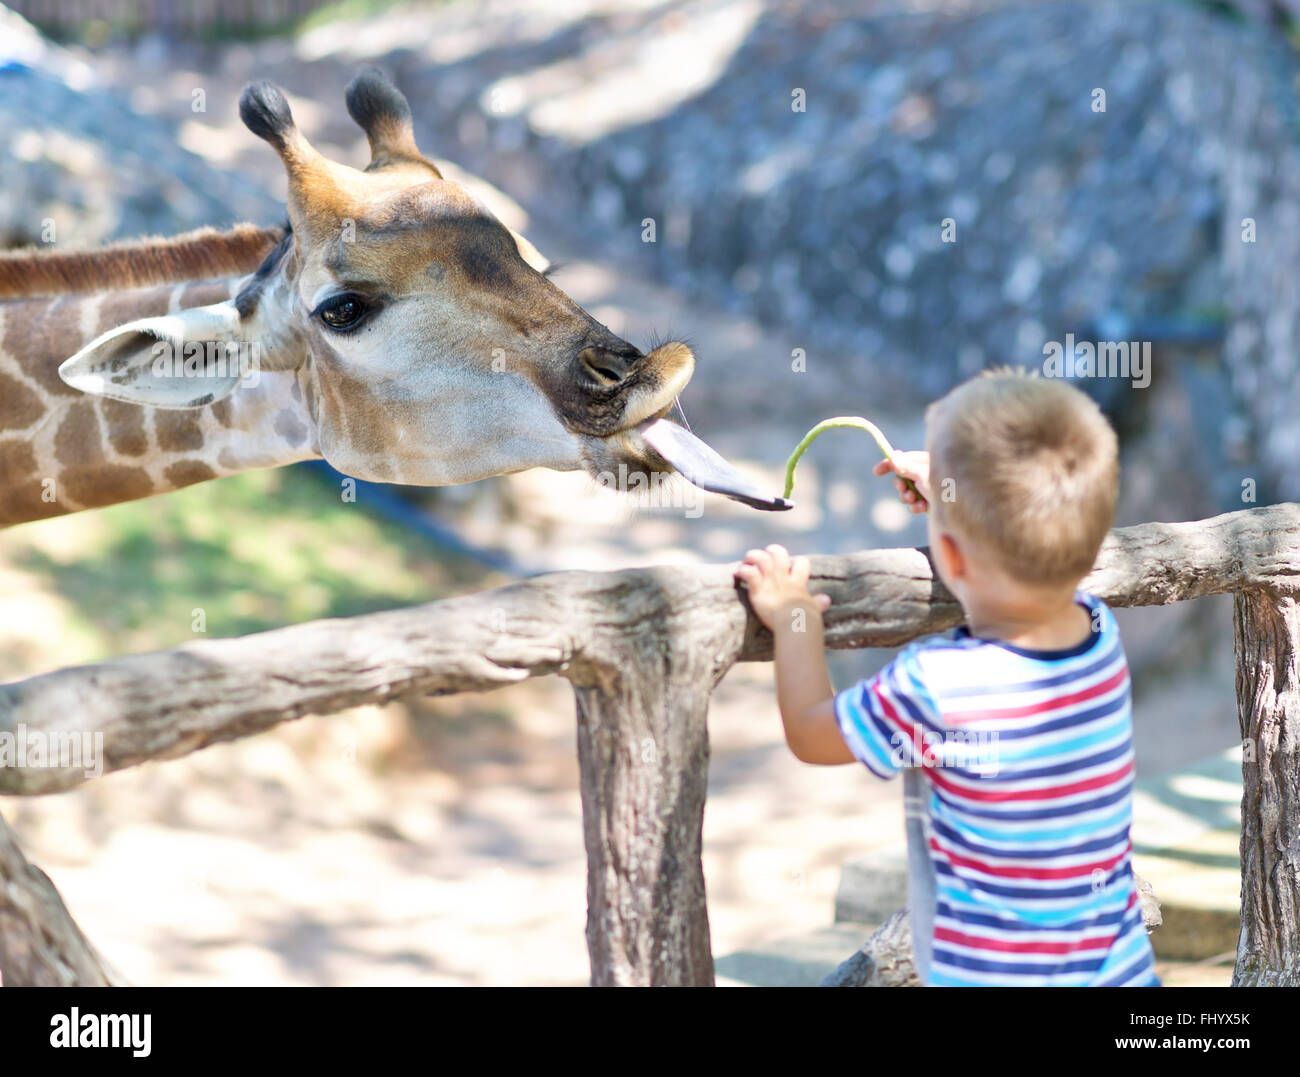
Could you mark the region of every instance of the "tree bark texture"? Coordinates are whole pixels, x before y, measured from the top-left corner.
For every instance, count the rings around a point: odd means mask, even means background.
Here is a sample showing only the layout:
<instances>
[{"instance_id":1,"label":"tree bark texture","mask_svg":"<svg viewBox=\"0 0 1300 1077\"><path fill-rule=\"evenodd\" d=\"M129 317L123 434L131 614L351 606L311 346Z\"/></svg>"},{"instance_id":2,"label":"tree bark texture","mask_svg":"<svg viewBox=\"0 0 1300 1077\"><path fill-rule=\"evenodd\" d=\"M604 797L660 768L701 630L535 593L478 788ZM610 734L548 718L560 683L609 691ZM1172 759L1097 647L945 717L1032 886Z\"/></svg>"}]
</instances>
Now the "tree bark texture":
<instances>
[{"instance_id":1,"label":"tree bark texture","mask_svg":"<svg viewBox=\"0 0 1300 1077\"><path fill-rule=\"evenodd\" d=\"M4 986L115 986L124 982L118 973L98 954L72 918L49 877L25 859L7 823L0 816L0 974Z\"/></svg>"},{"instance_id":2,"label":"tree bark texture","mask_svg":"<svg viewBox=\"0 0 1300 1077\"><path fill-rule=\"evenodd\" d=\"M1295 596L1280 597L1262 589L1237 593L1234 603L1234 638L1236 654L1236 690L1243 741L1243 789L1240 848L1242 916L1233 986L1300 986L1300 605Z\"/></svg>"}]
</instances>

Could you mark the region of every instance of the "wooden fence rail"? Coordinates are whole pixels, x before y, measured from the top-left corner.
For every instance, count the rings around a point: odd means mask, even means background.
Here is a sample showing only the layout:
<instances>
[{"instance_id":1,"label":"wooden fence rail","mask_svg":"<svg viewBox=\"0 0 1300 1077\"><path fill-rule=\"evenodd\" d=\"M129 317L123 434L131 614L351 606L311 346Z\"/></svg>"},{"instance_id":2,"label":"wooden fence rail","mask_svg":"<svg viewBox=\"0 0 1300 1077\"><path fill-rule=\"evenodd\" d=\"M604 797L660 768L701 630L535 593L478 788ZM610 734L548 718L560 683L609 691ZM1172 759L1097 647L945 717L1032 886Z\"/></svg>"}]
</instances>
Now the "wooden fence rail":
<instances>
[{"instance_id":1,"label":"wooden fence rail","mask_svg":"<svg viewBox=\"0 0 1300 1077\"><path fill-rule=\"evenodd\" d=\"M56 672L0 687L0 733L102 733L104 773L262 731L287 720L405 696L487 689L555 673L571 680L576 698L585 844L588 858L588 938L593 984L713 984L713 970L701 858L701 838L709 753L706 722L710 693L734 662L771 659L771 637L750 613L726 566L693 566L604 573L562 572L476 595L347 619L318 621L235 639L213 640ZM1300 984L1300 505L1282 504L1191 523L1152 523L1112 531L1085 586L1113 606L1155 605L1233 592L1237 699L1243 739L1242 922L1234 984ZM960 624L961 610L934 575L926 550L895 549L812 558L814 586L832 595L825 640L832 648L889 647ZM69 917L35 935L39 908L58 919L61 901L0 828L0 971L11 984L40 969L112 983ZM69 789L86 780L84 767L0 766L0 795L36 795ZM19 893L28 893L26 917L11 915Z\"/></svg>"}]
</instances>

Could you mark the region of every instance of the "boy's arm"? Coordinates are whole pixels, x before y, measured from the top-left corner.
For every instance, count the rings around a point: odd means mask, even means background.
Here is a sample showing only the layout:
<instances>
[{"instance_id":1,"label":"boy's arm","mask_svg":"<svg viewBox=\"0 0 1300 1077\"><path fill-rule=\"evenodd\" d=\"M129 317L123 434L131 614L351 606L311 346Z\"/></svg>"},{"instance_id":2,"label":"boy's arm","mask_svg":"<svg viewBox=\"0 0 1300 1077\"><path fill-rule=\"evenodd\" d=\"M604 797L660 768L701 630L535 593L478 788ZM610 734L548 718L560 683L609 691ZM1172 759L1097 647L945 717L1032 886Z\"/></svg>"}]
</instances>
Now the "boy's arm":
<instances>
[{"instance_id":1,"label":"boy's arm","mask_svg":"<svg viewBox=\"0 0 1300 1077\"><path fill-rule=\"evenodd\" d=\"M856 762L844 740L834 714L834 689L824 654L824 629L820 607L812 602L789 605L786 615L776 619L773 629L775 640L775 672L778 701L787 744L797 759L810 764L833 765Z\"/></svg>"},{"instance_id":2,"label":"boy's arm","mask_svg":"<svg viewBox=\"0 0 1300 1077\"><path fill-rule=\"evenodd\" d=\"M809 563L805 557L791 559L783 547L773 545L763 550L751 550L736 575L749 589L752 608L774 635L777 696L786 741L793 754L803 762L825 765L849 764L856 760L840 733L834 711L834 690L825 659L822 612L829 604L829 596L808 594Z\"/></svg>"}]
</instances>

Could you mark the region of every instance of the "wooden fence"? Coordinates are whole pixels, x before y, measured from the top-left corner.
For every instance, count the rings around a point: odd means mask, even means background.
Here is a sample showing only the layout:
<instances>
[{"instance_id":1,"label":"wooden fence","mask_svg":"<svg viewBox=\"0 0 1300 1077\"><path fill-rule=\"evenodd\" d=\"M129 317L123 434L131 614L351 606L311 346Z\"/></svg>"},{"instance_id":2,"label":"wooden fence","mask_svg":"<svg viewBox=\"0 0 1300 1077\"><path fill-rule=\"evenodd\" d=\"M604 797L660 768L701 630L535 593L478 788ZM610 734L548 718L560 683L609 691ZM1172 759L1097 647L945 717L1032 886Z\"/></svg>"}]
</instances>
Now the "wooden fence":
<instances>
[{"instance_id":1,"label":"wooden fence","mask_svg":"<svg viewBox=\"0 0 1300 1077\"><path fill-rule=\"evenodd\" d=\"M711 691L734 662L771 660L771 637L748 611L726 566L691 566L605 573L563 572L476 595L365 616L313 622L240 638L197 642L166 651L58 671L0 687L0 732L102 732L104 772L184 754L212 743L243 737L306 714L324 714L408 695L484 690L544 674L566 676L576 695L584 834L588 863L588 941L593 985L709 985L715 981L700 852L709 753L706 720ZM1300 986L1300 507L1286 503L1189 523L1153 523L1112 531L1085 586L1113 606L1156 605L1232 592L1237 701L1245 752L1241 832L1242 924L1233 984ZM892 647L960 623L960 609L935 577L924 549L893 549L813 558L814 585L835 600L827 616L828 647ZM78 930L48 879L26 861L0 820L0 969L7 983L119 983L118 977ZM0 794L37 795L70 789L85 780L84 768L0 767ZM871 974L873 952L880 970L898 963L900 917L894 917L860 955L858 981L889 982Z\"/></svg>"}]
</instances>

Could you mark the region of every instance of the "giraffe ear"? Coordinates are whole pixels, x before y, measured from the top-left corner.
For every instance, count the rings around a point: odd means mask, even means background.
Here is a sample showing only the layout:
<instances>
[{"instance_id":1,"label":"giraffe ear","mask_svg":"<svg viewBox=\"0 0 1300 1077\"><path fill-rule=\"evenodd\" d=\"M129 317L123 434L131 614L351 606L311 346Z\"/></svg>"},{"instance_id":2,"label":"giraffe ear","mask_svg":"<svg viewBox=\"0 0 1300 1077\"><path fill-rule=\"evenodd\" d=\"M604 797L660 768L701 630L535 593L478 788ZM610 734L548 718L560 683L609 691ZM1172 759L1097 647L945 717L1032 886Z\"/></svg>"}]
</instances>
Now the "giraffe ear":
<instances>
[{"instance_id":1,"label":"giraffe ear","mask_svg":"<svg viewBox=\"0 0 1300 1077\"><path fill-rule=\"evenodd\" d=\"M58 374L65 383L87 394L106 397L133 404L163 408L182 409L202 407L228 395L241 384L255 384L260 368L260 347L253 341L240 341L242 320L232 301L129 322L102 334L60 365Z\"/></svg>"}]
</instances>

